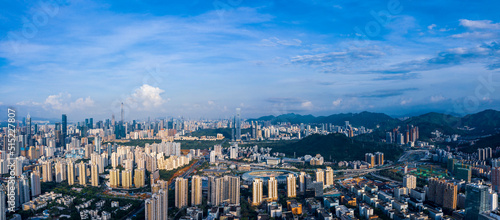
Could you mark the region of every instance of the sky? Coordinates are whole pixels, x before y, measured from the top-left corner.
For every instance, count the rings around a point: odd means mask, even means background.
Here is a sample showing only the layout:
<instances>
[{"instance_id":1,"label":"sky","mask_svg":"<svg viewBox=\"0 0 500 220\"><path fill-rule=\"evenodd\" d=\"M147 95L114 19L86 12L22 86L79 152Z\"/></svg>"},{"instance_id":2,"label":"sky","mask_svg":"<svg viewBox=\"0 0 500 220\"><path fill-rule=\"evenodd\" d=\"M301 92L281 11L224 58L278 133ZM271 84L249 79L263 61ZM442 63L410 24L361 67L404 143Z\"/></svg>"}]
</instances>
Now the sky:
<instances>
[{"instance_id":1,"label":"sky","mask_svg":"<svg viewBox=\"0 0 500 220\"><path fill-rule=\"evenodd\" d=\"M380 112L395 116L413 115L433 111L451 114L464 115L488 109L500 109L500 1L445 0L439 1L392 0L287 0L265 1L256 0L158 1L130 1L40 0L36 1L6 1L0 9L0 110L4 112L11 107L21 116L28 114L41 118L60 118L60 114L67 114L69 122L91 117L100 120L120 115L120 104L124 103L125 119L144 119L148 117L225 118L235 115L235 108L241 108L242 117L246 118L290 113L320 115L363 111Z\"/></svg>"}]
</instances>

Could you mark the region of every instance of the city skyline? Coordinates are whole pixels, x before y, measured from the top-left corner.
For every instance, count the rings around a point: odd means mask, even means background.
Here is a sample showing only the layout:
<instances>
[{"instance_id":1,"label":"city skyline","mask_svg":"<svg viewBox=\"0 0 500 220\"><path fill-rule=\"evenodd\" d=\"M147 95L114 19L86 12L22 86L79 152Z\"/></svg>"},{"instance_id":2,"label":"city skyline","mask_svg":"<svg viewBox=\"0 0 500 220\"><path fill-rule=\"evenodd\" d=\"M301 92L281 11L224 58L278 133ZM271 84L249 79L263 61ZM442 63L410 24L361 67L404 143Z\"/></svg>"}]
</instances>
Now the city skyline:
<instances>
[{"instance_id":1,"label":"city skyline","mask_svg":"<svg viewBox=\"0 0 500 220\"><path fill-rule=\"evenodd\" d=\"M433 111L462 115L475 113L485 109L500 109L498 93L500 82L498 71L500 67L499 53L500 18L496 10L497 2L421 2L391 1L326 2L322 1L267 2L263 1L196 1L191 3L167 2L146 2L136 3L79 1L22 3L8 2L2 10L0 48L0 76L4 79L0 91L0 111L14 106L21 115L58 119L65 113L71 121L91 117L100 119L120 116L120 104L124 102L125 120L151 117L228 118L234 115L236 108L241 108L243 118L292 113L320 115L364 111L381 112L394 116L412 115Z\"/></svg>"}]
</instances>

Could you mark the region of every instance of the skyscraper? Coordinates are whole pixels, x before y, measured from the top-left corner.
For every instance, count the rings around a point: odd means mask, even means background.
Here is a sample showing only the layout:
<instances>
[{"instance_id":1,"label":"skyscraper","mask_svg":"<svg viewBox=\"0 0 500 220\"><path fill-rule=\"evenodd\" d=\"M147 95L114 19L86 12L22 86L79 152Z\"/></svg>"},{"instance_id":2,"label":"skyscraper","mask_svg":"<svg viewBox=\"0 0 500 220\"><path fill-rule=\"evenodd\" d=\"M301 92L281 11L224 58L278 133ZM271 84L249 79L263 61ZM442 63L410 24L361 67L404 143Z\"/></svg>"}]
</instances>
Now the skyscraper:
<instances>
[{"instance_id":1,"label":"skyscraper","mask_svg":"<svg viewBox=\"0 0 500 220\"><path fill-rule=\"evenodd\" d=\"M57 183L59 183L63 181L67 180L67 173L68 175L67 167L66 163L63 161L57 161L55 167L55 179Z\"/></svg>"},{"instance_id":2,"label":"skyscraper","mask_svg":"<svg viewBox=\"0 0 500 220\"><path fill-rule=\"evenodd\" d=\"M491 181L493 190L496 190L494 191L499 192L500 190L500 167L493 167L491 171Z\"/></svg>"},{"instance_id":3,"label":"skyscraper","mask_svg":"<svg viewBox=\"0 0 500 220\"><path fill-rule=\"evenodd\" d=\"M120 170L116 169L111 169L109 173L110 173L110 187L112 188L116 188L120 186Z\"/></svg>"},{"instance_id":4,"label":"skyscraper","mask_svg":"<svg viewBox=\"0 0 500 220\"><path fill-rule=\"evenodd\" d=\"M234 119L235 129L235 141L240 141L241 139L241 110L240 108L236 108L236 115Z\"/></svg>"},{"instance_id":5,"label":"skyscraper","mask_svg":"<svg viewBox=\"0 0 500 220\"><path fill-rule=\"evenodd\" d=\"M443 179L431 178L429 181L428 193L427 194L428 200L446 208L452 209L456 209L457 199L457 186L451 182L447 182Z\"/></svg>"},{"instance_id":6,"label":"skyscraper","mask_svg":"<svg viewBox=\"0 0 500 220\"><path fill-rule=\"evenodd\" d=\"M41 194L41 190L40 175L38 171L33 171L31 174L30 178L31 182L31 193L32 197L35 197Z\"/></svg>"},{"instance_id":7,"label":"skyscraper","mask_svg":"<svg viewBox=\"0 0 500 220\"><path fill-rule=\"evenodd\" d=\"M202 203L202 181L200 176L196 175L195 174L192 178L191 185L191 204L192 206L199 205Z\"/></svg>"},{"instance_id":8,"label":"skyscraper","mask_svg":"<svg viewBox=\"0 0 500 220\"><path fill-rule=\"evenodd\" d=\"M91 167L91 182L92 186L97 187L99 186L99 180L98 169L98 165L94 164L92 164Z\"/></svg>"},{"instance_id":9,"label":"skyscraper","mask_svg":"<svg viewBox=\"0 0 500 220\"><path fill-rule=\"evenodd\" d=\"M6 204L6 188L3 184L1 185L0 186L0 220L6 220L6 215L7 209Z\"/></svg>"},{"instance_id":10,"label":"skyscraper","mask_svg":"<svg viewBox=\"0 0 500 220\"><path fill-rule=\"evenodd\" d=\"M145 208L146 214L145 219L150 220L167 220L168 218L168 193L165 189L160 189L159 191L153 194L151 198L145 200Z\"/></svg>"},{"instance_id":11,"label":"skyscraper","mask_svg":"<svg viewBox=\"0 0 500 220\"><path fill-rule=\"evenodd\" d=\"M327 186L330 186L334 184L334 173L331 167L326 167L325 174L325 184L323 185Z\"/></svg>"},{"instance_id":12,"label":"skyscraper","mask_svg":"<svg viewBox=\"0 0 500 220\"><path fill-rule=\"evenodd\" d=\"M67 174L68 180L68 185L74 185L75 183L75 171L74 162L72 161L68 161L67 166L68 166L67 168L68 176Z\"/></svg>"},{"instance_id":13,"label":"skyscraper","mask_svg":"<svg viewBox=\"0 0 500 220\"><path fill-rule=\"evenodd\" d=\"M273 176L271 176L268 181L268 199L272 200L273 201L277 201L278 199L278 183L275 177Z\"/></svg>"},{"instance_id":14,"label":"skyscraper","mask_svg":"<svg viewBox=\"0 0 500 220\"><path fill-rule=\"evenodd\" d=\"M78 164L79 181L79 184L83 186L85 186L87 182L87 176L86 165L83 161Z\"/></svg>"},{"instance_id":15,"label":"skyscraper","mask_svg":"<svg viewBox=\"0 0 500 220\"><path fill-rule=\"evenodd\" d=\"M181 208L188 205L188 180L181 177L177 177L175 181L175 207L180 208Z\"/></svg>"},{"instance_id":16,"label":"skyscraper","mask_svg":"<svg viewBox=\"0 0 500 220\"><path fill-rule=\"evenodd\" d=\"M489 198L488 187L484 185L473 184L469 184L466 186L465 215L465 220L477 220L479 215L480 214L486 212L490 210L489 203Z\"/></svg>"},{"instance_id":17,"label":"skyscraper","mask_svg":"<svg viewBox=\"0 0 500 220\"><path fill-rule=\"evenodd\" d=\"M145 184L145 174L146 176L145 169L143 168L137 168L139 169L135 169L134 176L134 184L136 188L139 188L144 186Z\"/></svg>"},{"instance_id":18,"label":"skyscraper","mask_svg":"<svg viewBox=\"0 0 500 220\"><path fill-rule=\"evenodd\" d=\"M300 172L299 177L299 192L304 193L306 189L306 173L304 172Z\"/></svg>"},{"instance_id":19,"label":"skyscraper","mask_svg":"<svg viewBox=\"0 0 500 220\"><path fill-rule=\"evenodd\" d=\"M288 174L287 179L287 197L292 198L296 197L296 178L294 174Z\"/></svg>"},{"instance_id":20,"label":"skyscraper","mask_svg":"<svg viewBox=\"0 0 500 220\"><path fill-rule=\"evenodd\" d=\"M127 189L132 187L132 171L130 170L124 170L120 173L122 173L122 187Z\"/></svg>"},{"instance_id":21,"label":"skyscraper","mask_svg":"<svg viewBox=\"0 0 500 220\"><path fill-rule=\"evenodd\" d=\"M42 170L43 178L43 182L52 182L53 180L52 166L52 162L50 161L45 161L47 162L43 163Z\"/></svg>"},{"instance_id":22,"label":"skyscraper","mask_svg":"<svg viewBox=\"0 0 500 220\"><path fill-rule=\"evenodd\" d=\"M225 185L229 186L227 188L228 196L227 201L228 199L229 204L234 204L239 205L240 203L240 178L236 176L225 176L225 181L228 183Z\"/></svg>"},{"instance_id":23,"label":"skyscraper","mask_svg":"<svg viewBox=\"0 0 500 220\"><path fill-rule=\"evenodd\" d=\"M253 181L253 186L252 191L253 195L252 200L252 205L260 205L261 201L262 203L263 187L263 183L261 179L257 178L256 177Z\"/></svg>"},{"instance_id":24,"label":"skyscraper","mask_svg":"<svg viewBox=\"0 0 500 220\"><path fill-rule=\"evenodd\" d=\"M61 144L63 148L66 146L65 140L67 136L67 118L66 114L62 114L62 127L61 131L62 129L61 135L62 133L61 140Z\"/></svg>"}]
</instances>

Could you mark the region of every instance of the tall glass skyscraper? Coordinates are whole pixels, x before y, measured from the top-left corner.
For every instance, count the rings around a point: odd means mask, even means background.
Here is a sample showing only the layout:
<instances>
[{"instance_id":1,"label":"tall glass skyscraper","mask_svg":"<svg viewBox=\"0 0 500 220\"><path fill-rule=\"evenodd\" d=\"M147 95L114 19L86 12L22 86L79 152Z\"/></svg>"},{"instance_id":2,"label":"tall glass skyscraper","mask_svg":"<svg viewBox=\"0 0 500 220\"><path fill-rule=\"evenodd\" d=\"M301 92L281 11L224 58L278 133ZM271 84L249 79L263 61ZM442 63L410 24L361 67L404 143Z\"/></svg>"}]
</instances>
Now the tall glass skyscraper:
<instances>
[{"instance_id":1,"label":"tall glass skyscraper","mask_svg":"<svg viewBox=\"0 0 500 220\"><path fill-rule=\"evenodd\" d=\"M65 141L65 140L67 136L67 118L66 114L62 114L62 126L61 131L62 129L61 145L64 147L66 146Z\"/></svg>"},{"instance_id":2,"label":"tall glass skyscraper","mask_svg":"<svg viewBox=\"0 0 500 220\"><path fill-rule=\"evenodd\" d=\"M467 220L477 220L480 214L490 210L489 199L488 186L476 184L470 184L466 186L466 190L465 213L466 211L465 218Z\"/></svg>"},{"instance_id":3,"label":"tall glass skyscraper","mask_svg":"<svg viewBox=\"0 0 500 220\"><path fill-rule=\"evenodd\" d=\"M240 108L236 108L236 115L234 120L235 128L235 139L236 141L240 141L241 139L241 110Z\"/></svg>"}]
</instances>

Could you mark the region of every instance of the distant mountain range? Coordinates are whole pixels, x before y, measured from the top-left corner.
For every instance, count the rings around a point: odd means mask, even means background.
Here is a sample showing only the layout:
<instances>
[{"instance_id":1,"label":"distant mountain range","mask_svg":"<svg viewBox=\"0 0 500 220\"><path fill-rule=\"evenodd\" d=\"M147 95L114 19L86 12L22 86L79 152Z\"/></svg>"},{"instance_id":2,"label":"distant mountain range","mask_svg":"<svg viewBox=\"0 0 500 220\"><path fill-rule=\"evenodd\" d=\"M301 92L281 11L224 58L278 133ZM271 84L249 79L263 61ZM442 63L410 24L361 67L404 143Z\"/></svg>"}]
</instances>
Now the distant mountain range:
<instances>
[{"instance_id":1,"label":"distant mountain range","mask_svg":"<svg viewBox=\"0 0 500 220\"><path fill-rule=\"evenodd\" d=\"M488 109L474 114L470 114L463 117L459 117L440 113L433 112L417 116L411 117L405 120L401 120L382 113L376 113L368 112L335 114L328 116L322 116L316 117L311 115L287 114L276 116L266 116L255 119L250 119L247 121L269 121L272 123L285 122L289 122L293 124L308 123L331 123L337 125L344 125L346 120L355 127L363 126L372 129L379 128L383 130L388 130L400 126L412 125L419 126L420 132L424 137L430 135L431 132L437 129L446 134L492 134L498 132L500 127L500 111ZM475 129L466 131L462 129L465 126Z\"/></svg>"}]
</instances>

